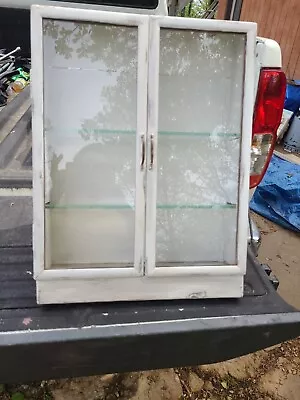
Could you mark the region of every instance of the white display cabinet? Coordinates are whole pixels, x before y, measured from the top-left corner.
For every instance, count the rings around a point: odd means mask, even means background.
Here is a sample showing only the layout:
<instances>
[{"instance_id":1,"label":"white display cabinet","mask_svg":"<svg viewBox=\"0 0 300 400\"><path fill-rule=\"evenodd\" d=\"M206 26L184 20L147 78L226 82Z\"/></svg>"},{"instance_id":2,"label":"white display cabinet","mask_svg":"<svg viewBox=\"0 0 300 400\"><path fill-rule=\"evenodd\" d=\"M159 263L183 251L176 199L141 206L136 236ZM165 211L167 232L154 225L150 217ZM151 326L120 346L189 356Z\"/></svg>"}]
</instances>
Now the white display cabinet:
<instances>
[{"instance_id":1,"label":"white display cabinet","mask_svg":"<svg viewBox=\"0 0 300 400\"><path fill-rule=\"evenodd\" d=\"M34 267L38 303L54 303L192 298L239 297L243 296L243 278L246 266L248 196L251 134L254 86L254 52L256 24L247 23L138 15L54 7L32 6L32 58L34 213Z\"/></svg>"}]
</instances>

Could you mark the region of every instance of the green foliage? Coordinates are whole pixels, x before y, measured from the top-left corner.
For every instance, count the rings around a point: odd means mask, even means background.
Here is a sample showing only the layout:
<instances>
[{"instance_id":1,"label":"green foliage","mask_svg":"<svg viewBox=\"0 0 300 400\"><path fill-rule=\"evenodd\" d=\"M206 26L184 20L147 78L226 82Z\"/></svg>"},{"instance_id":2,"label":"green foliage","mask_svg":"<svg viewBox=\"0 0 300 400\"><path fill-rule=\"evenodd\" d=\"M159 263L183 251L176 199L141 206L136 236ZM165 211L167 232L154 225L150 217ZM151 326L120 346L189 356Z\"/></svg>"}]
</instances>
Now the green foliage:
<instances>
[{"instance_id":1,"label":"green foliage","mask_svg":"<svg viewBox=\"0 0 300 400\"><path fill-rule=\"evenodd\" d=\"M5 390L5 385L4 384L0 384L0 393L3 393Z\"/></svg>"},{"instance_id":2,"label":"green foliage","mask_svg":"<svg viewBox=\"0 0 300 400\"><path fill-rule=\"evenodd\" d=\"M179 14L179 16L183 17L196 18L203 18L203 17L207 11L209 11L213 0L191 0L183 9Z\"/></svg>"},{"instance_id":3,"label":"green foliage","mask_svg":"<svg viewBox=\"0 0 300 400\"><path fill-rule=\"evenodd\" d=\"M11 397L11 400L23 400L25 399L24 394L20 392L18 392L14 393Z\"/></svg>"}]
</instances>

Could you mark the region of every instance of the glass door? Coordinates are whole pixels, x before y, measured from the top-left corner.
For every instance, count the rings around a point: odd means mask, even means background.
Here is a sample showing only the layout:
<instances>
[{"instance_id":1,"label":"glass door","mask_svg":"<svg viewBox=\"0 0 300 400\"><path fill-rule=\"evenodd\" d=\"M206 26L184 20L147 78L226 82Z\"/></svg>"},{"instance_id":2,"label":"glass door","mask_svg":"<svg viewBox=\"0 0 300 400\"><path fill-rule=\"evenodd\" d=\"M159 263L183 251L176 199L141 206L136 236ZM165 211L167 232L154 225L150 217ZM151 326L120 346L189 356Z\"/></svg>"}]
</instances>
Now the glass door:
<instances>
[{"instance_id":1,"label":"glass door","mask_svg":"<svg viewBox=\"0 0 300 400\"><path fill-rule=\"evenodd\" d=\"M144 218L145 203L143 184L145 169L145 148L146 138L148 19L142 16L126 16L115 13L106 13L77 10L65 11L59 8L52 16L51 9L45 9L42 21L43 76L44 80L43 97L43 114L44 178L45 270L99 269L112 271L113 276L117 276L119 270L127 269L132 274L143 274Z\"/></svg>"},{"instance_id":2,"label":"glass door","mask_svg":"<svg viewBox=\"0 0 300 400\"><path fill-rule=\"evenodd\" d=\"M148 273L163 275L205 273L220 271L219 267L234 266L238 265L238 238L240 167L242 139L244 84L246 53L246 33L236 32L213 31L214 25L208 29L198 21L181 18L162 19L153 17L151 23L151 33L148 104L158 99L158 108L149 110L148 123L149 158L153 162L148 166L147 183L146 258ZM244 138L250 137L250 125L244 133Z\"/></svg>"}]
</instances>

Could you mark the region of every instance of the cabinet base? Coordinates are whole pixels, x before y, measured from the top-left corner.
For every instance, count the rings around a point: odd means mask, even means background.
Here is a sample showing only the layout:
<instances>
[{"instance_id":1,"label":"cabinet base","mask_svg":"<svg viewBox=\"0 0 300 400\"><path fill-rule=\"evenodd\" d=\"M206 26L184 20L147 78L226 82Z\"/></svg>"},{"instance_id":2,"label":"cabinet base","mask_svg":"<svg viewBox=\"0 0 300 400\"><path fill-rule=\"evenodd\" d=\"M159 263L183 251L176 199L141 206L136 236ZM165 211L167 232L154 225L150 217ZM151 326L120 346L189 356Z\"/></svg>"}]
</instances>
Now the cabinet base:
<instances>
[{"instance_id":1,"label":"cabinet base","mask_svg":"<svg viewBox=\"0 0 300 400\"><path fill-rule=\"evenodd\" d=\"M141 277L117 278L85 280L72 279L50 280L37 281L37 304L79 303L88 302L134 301L143 300L191 299L218 298L239 298L243 296L243 275L235 275L231 276L197 276L155 277Z\"/></svg>"}]
</instances>

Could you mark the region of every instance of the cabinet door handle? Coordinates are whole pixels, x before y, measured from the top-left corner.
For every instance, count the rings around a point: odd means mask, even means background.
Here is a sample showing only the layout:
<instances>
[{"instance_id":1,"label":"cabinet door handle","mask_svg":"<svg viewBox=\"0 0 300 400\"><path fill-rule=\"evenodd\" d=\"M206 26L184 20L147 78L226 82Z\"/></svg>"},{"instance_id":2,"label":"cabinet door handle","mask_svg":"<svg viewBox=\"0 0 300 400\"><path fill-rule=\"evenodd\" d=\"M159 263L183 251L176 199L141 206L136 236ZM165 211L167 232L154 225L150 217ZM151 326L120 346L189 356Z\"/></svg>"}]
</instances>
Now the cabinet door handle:
<instances>
[{"instance_id":1,"label":"cabinet door handle","mask_svg":"<svg viewBox=\"0 0 300 400\"><path fill-rule=\"evenodd\" d=\"M141 149L142 147L141 156L141 160L140 167L142 171L144 169L145 159L145 135L141 135L141 146L142 144Z\"/></svg>"},{"instance_id":2,"label":"cabinet door handle","mask_svg":"<svg viewBox=\"0 0 300 400\"><path fill-rule=\"evenodd\" d=\"M154 136L152 133L150 136L150 161L149 170L152 170L153 169L154 159Z\"/></svg>"}]
</instances>

